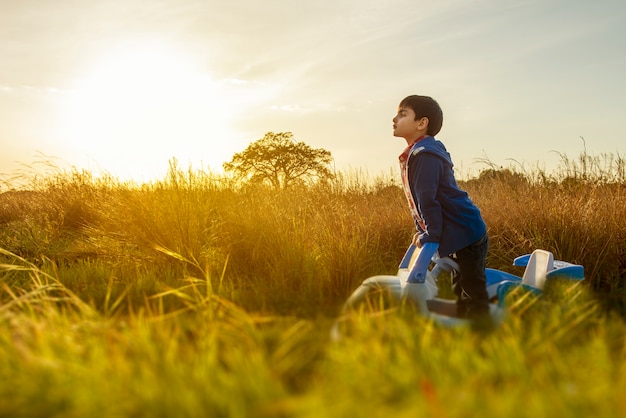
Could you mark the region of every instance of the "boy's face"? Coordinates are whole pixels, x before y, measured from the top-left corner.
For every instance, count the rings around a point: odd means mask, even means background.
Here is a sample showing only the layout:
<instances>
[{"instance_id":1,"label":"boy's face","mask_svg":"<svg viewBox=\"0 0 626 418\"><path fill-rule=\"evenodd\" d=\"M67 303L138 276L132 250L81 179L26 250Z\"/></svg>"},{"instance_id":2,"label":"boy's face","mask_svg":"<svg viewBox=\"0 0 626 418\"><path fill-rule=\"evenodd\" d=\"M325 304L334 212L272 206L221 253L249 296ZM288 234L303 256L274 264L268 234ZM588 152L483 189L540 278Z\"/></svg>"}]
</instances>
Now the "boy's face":
<instances>
[{"instance_id":1,"label":"boy's face","mask_svg":"<svg viewBox=\"0 0 626 418\"><path fill-rule=\"evenodd\" d=\"M428 124L428 118L424 117L415 120L415 113L410 107L399 107L398 112L393 119L393 136L405 138L408 144L413 142L420 137L426 135Z\"/></svg>"}]
</instances>

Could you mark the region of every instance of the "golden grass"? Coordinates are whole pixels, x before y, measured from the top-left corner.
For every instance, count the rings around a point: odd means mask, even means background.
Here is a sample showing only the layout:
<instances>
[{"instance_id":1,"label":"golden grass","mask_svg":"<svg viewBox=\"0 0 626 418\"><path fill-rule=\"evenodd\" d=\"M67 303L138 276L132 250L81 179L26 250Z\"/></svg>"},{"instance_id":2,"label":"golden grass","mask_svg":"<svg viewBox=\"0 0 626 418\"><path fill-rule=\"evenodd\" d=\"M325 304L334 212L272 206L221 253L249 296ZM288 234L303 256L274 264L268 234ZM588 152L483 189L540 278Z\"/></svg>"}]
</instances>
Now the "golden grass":
<instances>
[{"instance_id":1,"label":"golden grass","mask_svg":"<svg viewBox=\"0 0 626 418\"><path fill-rule=\"evenodd\" d=\"M174 163L164 181L141 185L119 183L112 178L96 179L86 172L56 173L29 183L28 191L11 191L0 195L0 381L0 416L262 416L475 416L618 416L626 405L621 395L626 389L626 362L624 313L626 256L624 248L626 207L622 165L611 166L565 161L568 175L559 177L502 170L489 171L462 183L484 214L492 241L487 265L521 275L511 264L512 258L540 247L551 251L560 259L585 265L586 281L576 284L556 282L541 298L512 294L508 316L501 327L485 335L469 328L447 329L403 309L351 318L351 333L336 344L329 341L329 329L345 298L366 277L394 272L412 236L412 222L396 180L383 178L370 182L356 175L339 175L333 183L278 191L258 185L238 185L213 174L178 168Z\"/></svg>"}]
</instances>

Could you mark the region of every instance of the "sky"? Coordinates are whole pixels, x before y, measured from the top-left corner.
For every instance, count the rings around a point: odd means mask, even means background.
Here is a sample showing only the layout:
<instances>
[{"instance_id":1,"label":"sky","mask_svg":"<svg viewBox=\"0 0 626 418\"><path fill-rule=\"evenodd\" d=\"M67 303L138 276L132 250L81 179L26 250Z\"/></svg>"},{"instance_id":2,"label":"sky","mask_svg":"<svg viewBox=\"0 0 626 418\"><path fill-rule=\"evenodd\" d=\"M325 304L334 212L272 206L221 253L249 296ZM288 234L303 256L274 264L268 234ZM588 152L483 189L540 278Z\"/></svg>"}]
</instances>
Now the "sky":
<instances>
[{"instance_id":1,"label":"sky","mask_svg":"<svg viewBox=\"0 0 626 418\"><path fill-rule=\"evenodd\" d=\"M444 110L444 125L438 136L451 154L459 177L468 176L490 166L555 171L565 155L573 160L583 152L594 155L611 154L623 157L626 153L626 80L626 3L621 0L580 1L576 0L321 0L306 2L291 0L0 0L0 174L4 180L51 167L84 169L140 182L163 178L173 157L180 166L219 172L223 163L268 132L292 132L296 140L331 152L336 170L376 177L397 174L397 158L407 143L392 136L392 119L402 98L411 94L432 95Z\"/></svg>"}]
</instances>

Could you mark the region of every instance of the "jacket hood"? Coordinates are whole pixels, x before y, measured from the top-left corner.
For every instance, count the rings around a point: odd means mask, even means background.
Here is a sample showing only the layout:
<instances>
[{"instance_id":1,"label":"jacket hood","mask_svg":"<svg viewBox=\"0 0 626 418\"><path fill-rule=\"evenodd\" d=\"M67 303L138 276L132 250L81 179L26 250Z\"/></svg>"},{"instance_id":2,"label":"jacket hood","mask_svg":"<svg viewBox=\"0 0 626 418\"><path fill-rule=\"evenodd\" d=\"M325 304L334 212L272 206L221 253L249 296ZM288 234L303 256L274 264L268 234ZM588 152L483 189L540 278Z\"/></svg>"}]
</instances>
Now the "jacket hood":
<instances>
[{"instance_id":1,"label":"jacket hood","mask_svg":"<svg viewBox=\"0 0 626 418\"><path fill-rule=\"evenodd\" d=\"M431 135L416 142L411 149L409 156L409 160L420 153L429 153L435 155L443 160L452 167L453 165L452 160L450 155L446 149L443 143L439 141Z\"/></svg>"}]
</instances>

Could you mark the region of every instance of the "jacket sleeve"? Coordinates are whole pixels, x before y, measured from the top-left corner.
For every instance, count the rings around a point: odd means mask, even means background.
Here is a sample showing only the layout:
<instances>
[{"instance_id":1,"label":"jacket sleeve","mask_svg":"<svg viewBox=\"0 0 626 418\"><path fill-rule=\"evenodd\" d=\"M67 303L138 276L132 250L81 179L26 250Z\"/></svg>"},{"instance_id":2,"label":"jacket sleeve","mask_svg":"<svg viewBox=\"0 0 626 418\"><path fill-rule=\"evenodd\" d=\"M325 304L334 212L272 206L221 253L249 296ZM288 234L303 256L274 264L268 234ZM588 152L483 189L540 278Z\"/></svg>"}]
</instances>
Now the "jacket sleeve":
<instances>
[{"instance_id":1,"label":"jacket sleeve","mask_svg":"<svg viewBox=\"0 0 626 418\"><path fill-rule=\"evenodd\" d=\"M428 242L439 243L442 235L443 223L442 207L437 198L440 180L444 169L444 164L442 160L435 155L426 152L422 152L414 156L409 160L408 172L411 191L413 197L418 211L424 222L424 232L419 235L418 239L421 245Z\"/></svg>"}]
</instances>

